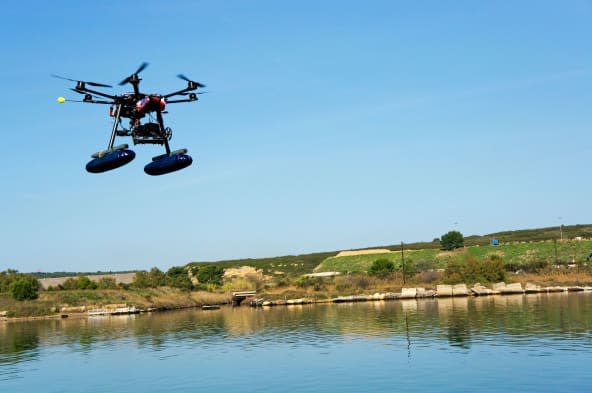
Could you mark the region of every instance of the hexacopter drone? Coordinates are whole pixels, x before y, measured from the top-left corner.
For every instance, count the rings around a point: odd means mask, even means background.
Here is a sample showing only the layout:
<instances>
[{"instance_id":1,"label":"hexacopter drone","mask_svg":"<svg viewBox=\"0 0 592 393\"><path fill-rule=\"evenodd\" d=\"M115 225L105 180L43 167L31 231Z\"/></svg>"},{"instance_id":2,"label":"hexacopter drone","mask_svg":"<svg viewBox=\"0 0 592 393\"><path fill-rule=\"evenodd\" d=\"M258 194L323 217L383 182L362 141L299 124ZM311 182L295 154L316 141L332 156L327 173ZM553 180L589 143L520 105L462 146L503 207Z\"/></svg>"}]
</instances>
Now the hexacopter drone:
<instances>
[{"instance_id":1,"label":"hexacopter drone","mask_svg":"<svg viewBox=\"0 0 592 393\"><path fill-rule=\"evenodd\" d=\"M190 102L197 101L199 93L193 91L206 86L198 82L193 81L181 74L177 76L187 82L187 87L168 94L146 94L139 91L139 83L141 79L138 74L149 65L144 62L135 72L119 83L120 86L131 84L133 88L133 92L116 95L112 95L87 88L86 86L108 88L113 86L100 83L71 79L56 75L51 76L58 78L76 82L76 86L72 90L85 96L81 101L69 100L59 96L58 102L62 103L68 101L110 105L110 115L113 119L113 125L107 149L94 153L91 161L86 164L86 171L93 173L99 173L118 168L132 161L135 157L135 152L129 149L127 144L114 146L115 138L131 136L134 144L155 144L164 145L165 154L154 157L151 162L144 167L145 173L155 176L172 172L188 167L192 162L192 157L187 154L187 149L171 151L169 144L172 134L172 130L164 125L163 114L167 104ZM129 118L129 125L126 129L122 124L121 118ZM185 98L169 100L176 96L185 96Z\"/></svg>"}]
</instances>

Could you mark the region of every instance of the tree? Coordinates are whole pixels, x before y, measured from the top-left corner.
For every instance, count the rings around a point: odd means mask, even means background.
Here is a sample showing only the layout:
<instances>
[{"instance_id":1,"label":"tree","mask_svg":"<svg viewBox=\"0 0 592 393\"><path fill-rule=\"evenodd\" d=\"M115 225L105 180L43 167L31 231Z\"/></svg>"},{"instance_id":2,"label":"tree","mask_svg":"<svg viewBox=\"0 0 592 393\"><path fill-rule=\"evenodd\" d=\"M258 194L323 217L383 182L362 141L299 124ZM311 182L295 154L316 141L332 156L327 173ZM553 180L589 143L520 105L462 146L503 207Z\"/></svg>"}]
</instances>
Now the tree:
<instances>
[{"instance_id":1,"label":"tree","mask_svg":"<svg viewBox=\"0 0 592 393\"><path fill-rule=\"evenodd\" d=\"M193 286L186 269L182 267L171 267L166 273L166 282L168 286L178 288L189 291L193 288Z\"/></svg>"},{"instance_id":2,"label":"tree","mask_svg":"<svg viewBox=\"0 0 592 393\"><path fill-rule=\"evenodd\" d=\"M87 289L93 290L97 288L97 284L93 281L90 280L89 277L85 276L79 276L77 280L77 285L78 289L84 290Z\"/></svg>"},{"instance_id":3,"label":"tree","mask_svg":"<svg viewBox=\"0 0 592 393\"><path fill-rule=\"evenodd\" d=\"M463 247L464 245L464 238L462 234L458 231L450 231L443 235L440 239L441 248L448 251Z\"/></svg>"},{"instance_id":4,"label":"tree","mask_svg":"<svg viewBox=\"0 0 592 393\"><path fill-rule=\"evenodd\" d=\"M387 259L379 259L374 261L368 270L368 274L381 277L386 277L392 274L395 270L395 266L393 262Z\"/></svg>"},{"instance_id":5,"label":"tree","mask_svg":"<svg viewBox=\"0 0 592 393\"><path fill-rule=\"evenodd\" d=\"M20 301L36 299L38 297L39 283L37 279L31 276L25 275L19 275L21 276L10 284L9 289L12 297L16 300Z\"/></svg>"},{"instance_id":6,"label":"tree","mask_svg":"<svg viewBox=\"0 0 592 393\"><path fill-rule=\"evenodd\" d=\"M133 281L132 285L137 288L155 288L166 285L166 280L167 278L165 274L157 268L153 267L149 272L136 272Z\"/></svg>"},{"instance_id":7,"label":"tree","mask_svg":"<svg viewBox=\"0 0 592 393\"><path fill-rule=\"evenodd\" d=\"M196 277L200 284L207 284L222 285L224 270L222 267L214 265L207 265L193 268L193 273L195 277Z\"/></svg>"}]
</instances>

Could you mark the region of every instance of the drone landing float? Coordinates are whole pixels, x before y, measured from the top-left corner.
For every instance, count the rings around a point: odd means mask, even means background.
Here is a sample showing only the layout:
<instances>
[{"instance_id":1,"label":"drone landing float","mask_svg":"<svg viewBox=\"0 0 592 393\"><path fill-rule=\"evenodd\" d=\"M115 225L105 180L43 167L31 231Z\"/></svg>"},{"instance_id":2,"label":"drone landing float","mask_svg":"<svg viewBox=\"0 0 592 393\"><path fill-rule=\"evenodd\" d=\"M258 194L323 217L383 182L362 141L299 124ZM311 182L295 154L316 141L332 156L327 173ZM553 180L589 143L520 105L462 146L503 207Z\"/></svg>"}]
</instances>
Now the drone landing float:
<instances>
[{"instance_id":1,"label":"drone landing float","mask_svg":"<svg viewBox=\"0 0 592 393\"><path fill-rule=\"evenodd\" d=\"M154 157L152 162L148 164L144 167L144 172L149 175L155 176L165 174L185 168L192 164L192 157L186 154L188 150L182 149L160 156Z\"/></svg>"},{"instance_id":2,"label":"drone landing float","mask_svg":"<svg viewBox=\"0 0 592 393\"><path fill-rule=\"evenodd\" d=\"M135 157L135 152L128 149L128 144L124 144L115 147L109 150L105 150L95 153L91 156L94 159L87 163L86 170L91 173L101 173L118 168L132 161Z\"/></svg>"},{"instance_id":3,"label":"drone landing float","mask_svg":"<svg viewBox=\"0 0 592 393\"><path fill-rule=\"evenodd\" d=\"M138 74L146 68L149 63L143 63L134 73L123 80L120 85L130 84L133 88L133 92L116 95L109 94L88 88L87 86L108 88L112 86L99 83L76 80L53 75L58 78L76 82L76 87L71 90L84 96L83 100L79 102L110 105L109 116L114 119L109 142L107 149L93 154L92 159L86 166L86 170L91 173L101 173L118 168L132 161L135 157L135 152L129 149L127 144L114 146L115 137L132 137L134 144L156 144L163 145L166 153L153 158L151 162L144 167L144 172L149 175L156 176L173 172L190 166L194 160L187 153L187 149L171 151L169 144L172 134L172 130L164 125L163 116L167 104L192 102L198 100L197 95L203 92L192 92L206 86L198 82L192 81L180 73L178 77L187 82L187 87L167 94L147 94L140 92L139 87L140 78ZM122 125L124 117L130 120L127 128ZM59 96L58 102L63 103L69 100Z\"/></svg>"}]
</instances>

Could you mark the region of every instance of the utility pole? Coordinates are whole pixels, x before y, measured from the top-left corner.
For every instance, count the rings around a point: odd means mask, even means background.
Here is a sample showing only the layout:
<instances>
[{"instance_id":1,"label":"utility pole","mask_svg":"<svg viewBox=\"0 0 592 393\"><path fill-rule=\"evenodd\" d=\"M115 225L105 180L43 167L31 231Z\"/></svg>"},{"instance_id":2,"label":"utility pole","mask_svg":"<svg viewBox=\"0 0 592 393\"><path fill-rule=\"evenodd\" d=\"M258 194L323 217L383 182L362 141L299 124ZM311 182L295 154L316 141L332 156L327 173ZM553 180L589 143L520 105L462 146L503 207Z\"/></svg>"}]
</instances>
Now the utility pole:
<instances>
[{"instance_id":1,"label":"utility pole","mask_svg":"<svg viewBox=\"0 0 592 393\"><path fill-rule=\"evenodd\" d=\"M555 258L555 264L559 263L558 262L558 256L557 247L557 243L556 239L553 239L554 244Z\"/></svg>"},{"instance_id":2,"label":"utility pole","mask_svg":"<svg viewBox=\"0 0 592 393\"><path fill-rule=\"evenodd\" d=\"M406 282L406 269L404 257L404 244L402 240L401 242L401 262L403 278L403 284L407 283Z\"/></svg>"}]
</instances>

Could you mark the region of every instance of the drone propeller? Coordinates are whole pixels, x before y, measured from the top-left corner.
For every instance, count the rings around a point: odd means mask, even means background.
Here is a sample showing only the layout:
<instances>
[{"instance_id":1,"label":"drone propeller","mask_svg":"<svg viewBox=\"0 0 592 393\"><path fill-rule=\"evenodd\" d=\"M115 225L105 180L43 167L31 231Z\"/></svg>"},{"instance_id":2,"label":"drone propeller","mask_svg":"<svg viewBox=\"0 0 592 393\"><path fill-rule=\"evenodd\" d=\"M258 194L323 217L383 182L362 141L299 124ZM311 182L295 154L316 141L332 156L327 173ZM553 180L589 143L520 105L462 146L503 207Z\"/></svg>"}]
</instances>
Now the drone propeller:
<instances>
[{"instance_id":1,"label":"drone propeller","mask_svg":"<svg viewBox=\"0 0 592 393\"><path fill-rule=\"evenodd\" d=\"M206 86L198 82L194 81L191 80L184 75L182 74L178 74L177 77L188 82L190 88L201 88L206 87Z\"/></svg>"},{"instance_id":2,"label":"drone propeller","mask_svg":"<svg viewBox=\"0 0 592 393\"><path fill-rule=\"evenodd\" d=\"M85 84L90 86L99 87L111 88L112 86L110 85L99 83L87 81L82 81L69 78L53 74L50 75L55 78L56 78L70 81Z\"/></svg>"},{"instance_id":3,"label":"drone propeller","mask_svg":"<svg viewBox=\"0 0 592 393\"><path fill-rule=\"evenodd\" d=\"M178 95L187 96L191 94L199 94L197 95L206 94L209 92L205 91L201 91L203 92L189 93L190 92L184 93L178 93Z\"/></svg>"},{"instance_id":4,"label":"drone propeller","mask_svg":"<svg viewBox=\"0 0 592 393\"><path fill-rule=\"evenodd\" d=\"M138 74L144 70L149 64L150 63L144 62L143 62L137 70L131 75L127 77L119 83L120 87L132 81L138 81L139 79Z\"/></svg>"},{"instance_id":5,"label":"drone propeller","mask_svg":"<svg viewBox=\"0 0 592 393\"><path fill-rule=\"evenodd\" d=\"M82 91L75 88L71 88L70 90L82 95L89 96L90 96L96 99L102 99L102 97L96 96L98 95L90 94L87 92Z\"/></svg>"}]
</instances>

